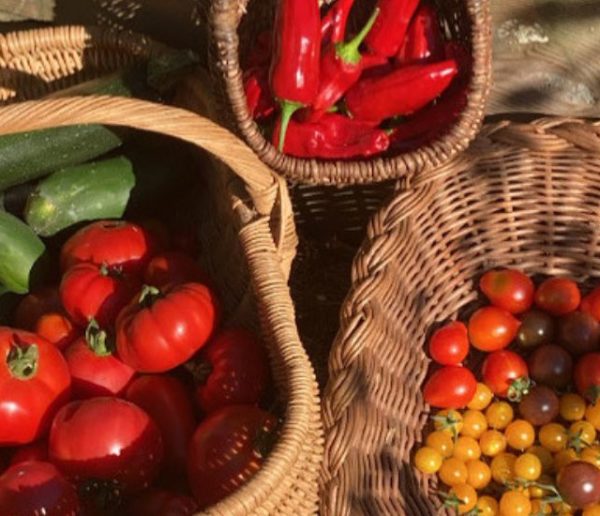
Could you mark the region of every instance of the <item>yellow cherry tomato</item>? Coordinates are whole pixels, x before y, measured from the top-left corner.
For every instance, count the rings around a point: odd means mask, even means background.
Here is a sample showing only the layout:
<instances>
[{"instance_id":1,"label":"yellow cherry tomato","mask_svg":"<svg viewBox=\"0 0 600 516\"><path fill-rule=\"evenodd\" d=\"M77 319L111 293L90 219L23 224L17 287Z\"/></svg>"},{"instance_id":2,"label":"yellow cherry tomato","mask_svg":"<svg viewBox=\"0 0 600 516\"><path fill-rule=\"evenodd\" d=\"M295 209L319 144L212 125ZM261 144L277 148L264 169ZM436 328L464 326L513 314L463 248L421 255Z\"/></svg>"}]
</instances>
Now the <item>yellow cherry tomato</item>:
<instances>
[{"instance_id":1,"label":"yellow cherry tomato","mask_svg":"<svg viewBox=\"0 0 600 516\"><path fill-rule=\"evenodd\" d=\"M562 418L567 421L577 421L583 419L586 411L586 402L582 397L574 393L568 393L561 396L559 406L559 411Z\"/></svg>"},{"instance_id":2,"label":"yellow cherry tomato","mask_svg":"<svg viewBox=\"0 0 600 516\"><path fill-rule=\"evenodd\" d=\"M531 514L538 516L539 515L552 514L552 508L551 504L538 499L534 499L536 500L531 500Z\"/></svg>"},{"instance_id":3,"label":"yellow cherry tomato","mask_svg":"<svg viewBox=\"0 0 600 516\"><path fill-rule=\"evenodd\" d=\"M600 430L600 401L597 401L596 403L587 407L585 414L585 419L593 425L596 430Z\"/></svg>"},{"instance_id":4,"label":"yellow cherry tomato","mask_svg":"<svg viewBox=\"0 0 600 516\"><path fill-rule=\"evenodd\" d=\"M490 466L493 480L502 485L509 481L514 479L514 465L517 457L514 454L503 452L493 458Z\"/></svg>"},{"instance_id":5,"label":"yellow cherry tomato","mask_svg":"<svg viewBox=\"0 0 600 516\"><path fill-rule=\"evenodd\" d=\"M499 505L496 499L488 495L483 496L479 497L476 506L479 511L478 516L499 516Z\"/></svg>"},{"instance_id":6,"label":"yellow cherry tomato","mask_svg":"<svg viewBox=\"0 0 600 516\"><path fill-rule=\"evenodd\" d=\"M477 439L486 431L488 426L486 418L484 414L477 410L468 410L463 413L463 426L460 434Z\"/></svg>"},{"instance_id":7,"label":"yellow cherry tomato","mask_svg":"<svg viewBox=\"0 0 600 516\"><path fill-rule=\"evenodd\" d=\"M461 436L456 440L454 448L453 456L464 462L471 460L475 460L479 459L481 455L481 451L480 447L478 443L474 438L465 436Z\"/></svg>"},{"instance_id":8,"label":"yellow cherry tomato","mask_svg":"<svg viewBox=\"0 0 600 516\"><path fill-rule=\"evenodd\" d=\"M508 490L501 496L499 507L501 516L528 516L531 514L532 506L531 502L527 496L521 492L514 490Z\"/></svg>"},{"instance_id":9,"label":"yellow cherry tomato","mask_svg":"<svg viewBox=\"0 0 600 516\"><path fill-rule=\"evenodd\" d=\"M479 442L482 453L487 456L493 457L506 450L507 443L504 434L496 430L488 430L481 435Z\"/></svg>"},{"instance_id":10,"label":"yellow cherry tomato","mask_svg":"<svg viewBox=\"0 0 600 516\"><path fill-rule=\"evenodd\" d=\"M570 445L578 449L591 445L596 440L596 431L593 425L588 421L576 421L569 428L569 433Z\"/></svg>"},{"instance_id":11,"label":"yellow cherry tomato","mask_svg":"<svg viewBox=\"0 0 600 516\"><path fill-rule=\"evenodd\" d=\"M427 446L437 451L445 458L451 457L453 452L454 446L454 441L451 434L447 432L443 431L433 431L427 436L426 443Z\"/></svg>"},{"instance_id":12,"label":"yellow cherry tomato","mask_svg":"<svg viewBox=\"0 0 600 516\"><path fill-rule=\"evenodd\" d=\"M458 435L462 429L463 423L462 415L457 411L453 409L447 409L438 412L433 418L435 430L445 431L453 435Z\"/></svg>"},{"instance_id":13,"label":"yellow cherry tomato","mask_svg":"<svg viewBox=\"0 0 600 516\"><path fill-rule=\"evenodd\" d=\"M467 483L477 490L481 490L488 486L491 480L491 469L486 463L480 460L471 460L466 463L468 475L467 479Z\"/></svg>"},{"instance_id":14,"label":"yellow cherry tomato","mask_svg":"<svg viewBox=\"0 0 600 516\"><path fill-rule=\"evenodd\" d=\"M516 477L524 480L533 481L538 479L542 472L542 463L536 455L529 453L525 453L517 457L514 466L514 473Z\"/></svg>"},{"instance_id":15,"label":"yellow cherry tomato","mask_svg":"<svg viewBox=\"0 0 600 516\"><path fill-rule=\"evenodd\" d=\"M493 398L493 394L490 388L483 383L479 382L477 384L476 391L470 403L467 405L468 409L477 410L483 410L489 405Z\"/></svg>"},{"instance_id":16,"label":"yellow cherry tomato","mask_svg":"<svg viewBox=\"0 0 600 516\"><path fill-rule=\"evenodd\" d=\"M538 457L542 465L542 471L546 473L551 472L554 464L552 455L550 451L543 447L538 445L535 445L527 449L527 452L533 454Z\"/></svg>"},{"instance_id":17,"label":"yellow cherry tomato","mask_svg":"<svg viewBox=\"0 0 600 516\"><path fill-rule=\"evenodd\" d=\"M531 485L528 489L530 498L544 498L549 496L553 493L538 486L540 485L553 485L554 479L549 475L544 474L539 477L536 483L538 485Z\"/></svg>"},{"instance_id":18,"label":"yellow cherry tomato","mask_svg":"<svg viewBox=\"0 0 600 516\"><path fill-rule=\"evenodd\" d=\"M566 448L568 441L568 435L567 431L563 425L556 423L549 423L540 428L538 436L539 441L542 446L551 452L555 453Z\"/></svg>"},{"instance_id":19,"label":"yellow cherry tomato","mask_svg":"<svg viewBox=\"0 0 600 516\"><path fill-rule=\"evenodd\" d=\"M592 505L583 510L582 516L600 516L600 505Z\"/></svg>"},{"instance_id":20,"label":"yellow cherry tomato","mask_svg":"<svg viewBox=\"0 0 600 516\"><path fill-rule=\"evenodd\" d=\"M594 465L598 468L600 468L600 448L597 444L583 449L580 456L581 460L590 463Z\"/></svg>"},{"instance_id":21,"label":"yellow cherry tomato","mask_svg":"<svg viewBox=\"0 0 600 516\"><path fill-rule=\"evenodd\" d=\"M414 461L417 469L421 472L427 474L435 474L440 468L442 466L443 458L440 453L432 448L426 446L421 448L416 452Z\"/></svg>"},{"instance_id":22,"label":"yellow cherry tomato","mask_svg":"<svg viewBox=\"0 0 600 516\"><path fill-rule=\"evenodd\" d=\"M556 503L552 504L554 510L553 514L559 516L571 516L575 513L574 512L573 508L564 503Z\"/></svg>"},{"instance_id":23,"label":"yellow cherry tomato","mask_svg":"<svg viewBox=\"0 0 600 516\"><path fill-rule=\"evenodd\" d=\"M438 473L440 480L445 484L449 486L453 486L466 483L468 475L466 466L464 462L454 457L449 458L444 460Z\"/></svg>"},{"instance_id":24,"label":"yellow cherry tomato","mask_svg":"<svg viewBox=\"0 0 600 516\"><path fill-rule=\"evenodd\" d=\"M514 414L513 408L507 402L499 401L489 405L485 413L489 427L494 429L501 430L507 427L509 423L513 420Z\"/></svg>"},{"instance_id":25,"label":"yellow cherry tomato","mask_svg":"<svg viewBox=\"0 0 600 516\"><path fill-rule=\"evenodd\" d=\"M534 444L535 438L535 430L532 424L527 421L521 419L517 419L509 424L504 431L509 446L517 450L522 451Z\"/></svg>"},{"instance_id":26,"label":"yellow cherry tomato","mask_svg":"<svg viewBox=\"0 0 600 516\"><path fill-rule=\"evenodd\" d=\"M459 484L452 487L451 491L451 495L455 495L453 496L460 501L460 502L457 508L459 514L464 514L470 511L475 507L477 500L477 494L474 488L467 484Z\"/></svg>"},{"instance_id":27,"label":"yellow cherry tomato","mask_svg":"<svg viewBox=\"0 0 600 516\"><path fill-rule=\"evenodd\" d=\"M577 459L577 455L574 449L565 449L561 450L554 455L554 469L557 473L565 466Z\"/></svg>"}]
</instances>

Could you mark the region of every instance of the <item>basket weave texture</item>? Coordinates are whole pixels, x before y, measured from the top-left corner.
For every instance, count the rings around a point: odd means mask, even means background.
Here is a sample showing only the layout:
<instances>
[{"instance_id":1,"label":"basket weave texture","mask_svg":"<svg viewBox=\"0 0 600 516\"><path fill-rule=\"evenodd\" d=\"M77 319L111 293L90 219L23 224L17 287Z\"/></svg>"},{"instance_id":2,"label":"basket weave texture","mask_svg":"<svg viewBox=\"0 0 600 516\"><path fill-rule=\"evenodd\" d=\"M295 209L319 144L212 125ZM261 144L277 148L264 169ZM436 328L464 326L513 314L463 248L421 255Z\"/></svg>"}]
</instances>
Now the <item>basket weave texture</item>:
<instances>
[{"instance_id":1,"label":"basket weave texture","mask_svg":"<svg viewBox=\"0 0 600 516\"><path fill-rule=\"evenodd\" d=\"M432 515L439 509L434 483L416 472L411 463L411 452L420 439L429 411L420 392L430 364L423 345L433 326L469 312L478 298L477 279L485 270L497 266L513 266L533 275L566 275L586 284L590 279L597 285L600 274L600 124L568 119L545 118L529 124L502 122L486 127L467 153L436 170L431 170L416 179L412 189L397 193L370 221L365 239L352 265L352 285L342 307L340 328L329 356L329 381L322 398L326 439L321 505L322 515L381 514Z\"/></svg>"},{"instance_id":2,"label":"basket weave texture","mask_svg":"<svg viewBox=\"0 0 600 516\"><path fill-rule=\"evenodd\" d=\"M318 505L317 480L322 456L322 427L320 419L318 391L313 370L298 337L287 281L297 241L287 188L241 141L216 124L182 109L132 99L94 96L39 100L15 103L0 108L0 133L4 134L64 125L96 123L124 126L150 131L178 138L207 151L214 157L216 170L201 170L207 175L206 188L197 203L202 212L198 218L201 245L208 250L204 265L215 282L224 306L226 321L254 327L261 332L269 352L275 384L284 409L280 438L261 469L248 483L226 499L207 510L208 514L232 515L265 514L314 514ZM162 48L142 36L80 27L63 27L10 34L0 38L0 62L4 68L0 80L4 102L41 96L45 93L118 69L136 60L148 57Z\"/></svg>"},{"instance_id":3,"label":"basket weave texture","mask_svg":"<svg viewBox=\"0 0 600 516\"><path fill-rule=\"evenodd\" d=\"M428 168L439 166L466 148L479 131L484 114L484 107L489 92L491 71L491 24L488 0L437 0L433 1L440 16L441 24L454 40L462 42L472 53L473 66L468 87L467 106L452 127L445 133L413 151L359 160L330 160L302 159L282 154L265 138L248 111L243 86L240 53L251 51L257 34L271 26L274 18L274 2L253 0L204 0L211 30L211 53L209 65L216 82L215 90L221 93L220 105L222 122L241 136L265 163L291 181L314 184L337 185L371 183L412 176ZM371 11L358 9L359 19ZM368 2L365 7L373 7Z\"/></svg>"}]
</instances>

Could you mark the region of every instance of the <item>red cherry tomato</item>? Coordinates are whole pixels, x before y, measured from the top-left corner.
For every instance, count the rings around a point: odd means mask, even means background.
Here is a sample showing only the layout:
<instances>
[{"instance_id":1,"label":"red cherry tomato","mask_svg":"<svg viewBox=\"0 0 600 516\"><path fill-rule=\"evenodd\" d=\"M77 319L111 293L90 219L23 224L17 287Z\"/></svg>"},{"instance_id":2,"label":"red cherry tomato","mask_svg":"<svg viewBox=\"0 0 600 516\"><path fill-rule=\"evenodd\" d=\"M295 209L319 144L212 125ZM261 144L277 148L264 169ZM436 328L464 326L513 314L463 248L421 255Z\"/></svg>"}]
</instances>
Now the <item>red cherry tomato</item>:
<instances>
[{"instance_id":1,"label":"red cherry tomato","mask_svg":"<svg viewBox=\"0 0 600 516\"><path fill-rule=\"evenodd\" d=\"M460 366L446 366L434 372L426 383L423 392L425 401L432 407L441 408L453 408L455 409L465 407L472 399L476 390L477 382L472 372L467 368Z\"/></svg>"},{"instance_id":2,"label":"red cherry tomato","mask_svg":"<svg viewBox=\"0 0 600 516\"><path fill-rule=\"evenodd\" d=\"M594 403L600 398L600 352L594 352L582 356L578 361L574 370L574 380L578 393Z\"/></svg>"},{"instance_id":3,"label":"red cherry tomato","mask_svg":"<svg viewBox=\"0 0 600 516\"><path fill-rule=\"evenodd\" d=\"M44 439L27 445L18 447L10 460L10 464L12 465L24 462L33 461L48 461L48 444Z\"/></svg>"},{"instance_id":4,"label":"red cherry tomato","mask_svg":"<svg viewBox=\"0 0 600 516\"><path fill-rule=\"evenodd\" d=\"M49 455L52 462L58 466L60 470L77 482L90 479L115 481L124 493L140 490L150 485L157 473L163 456L163 447L160 433L157 427L144 410L129 402L121 399L108 397L100 397L87 400L71 402L59 411L52 424L49 440Z\"/></svg>"},{"instance_id":5,"label":"red cherry tomato","mask_svg":"<svg viewBox=\"0 0 600 516\"><path fill-rule=\"evenodd\" d=\"M75 488L65 479L54 465L48 462L30 461L13 465L0 476L0 508L3 516L34 516L38 515L51 516L63 516L80 514L80 505Z\"/></svg>"},{"instance_id":6,"label":"red cherry tomato","mask_svg":"<svg viewBox=\"0 0 600 516\"><path fill-rule=\"evenodd\" d=\"M70 384L70 377L67 365L59 350L51 344L35 334L4 327L0 327L0 446L32 443L46 431L54 414L68 399Z\"/></svg>"},{"instance_id":7,"label":"red cherry tomato","mask_svg":"<svg viewBox=\"0 0 600 516\"><path fill-rule=\"evenodd\" d=\"M572 280L564 278L549 278L542 282L539 286L535 294L535 302L538 307L547 312L553 315L558 316L564 315L577 309L581 300L581 295L577 284Z\"/></svg>"},{"instance_id":8,"label":"red cherry tomato","mask_svg":"<svg viewBox=\"0 0 600 516\"><path fill-rule=\"evenodd\" d=\"M147 412L160 429L163 440L165 455L165 462L164 466L167 477L180 481L181 478L185 478L188 450L188 446L196 426L192 401L187 391L181 382L173 377L152 375L138 377L130 384L124 397Z\"/></svg>"},{"instance_id":9,"label":"red cherry tomato","mask_svg":"<svg viewBox=\"0 0 600 516\"><path fill-rule=\"evenodd\" d=\"M253 406L239 405L226 407L210 414L197 428L189 448L188 477L192 492L201 509L214 504L236 490L245 483L260 469L267 453L266 449L273 439L277 421L276 417Z\"/></svg>"},{"instance_id":10,"label":"red cherry tomato","mask_svg":"<svg viewBox=\"0 0 600 516\"><path fill-rule=\"evenodd\" d=\"M70 344L78 338L80 334L79 330L74 326L67 316L61 313L52 312L42 315L38 320L35 326L34 332L44 338L59 349L64 350Z\"/></svg>"},{"instance_id":11,"label":"red cherry tomato","mask_svg":"<svg viewBox=\"0 0 600 516\"><path fill-rule=\"evenodd\" d=\"M15 327L29 331L34 331L38 321L45 313L62 313L62 306L59 294L58 289L54 287L43 287L30 293L22 299L16 309L14 317Z\"/></svg>"},{"instance_id":12,"label":"red cherry tomato","mask_svg":"<svg viewBox=\"0 0 600 516\"><path fill-rule=\"evenodd\" d=\"M469 345L467 329L463 322L453 321L438 329L432 336L429 343L429 353L433 360L442 365L458 365L467 357L469 350Z\"/></svg>"},{"instance_id":13,"label":"red cherry tomato","mask_svg":"<svg viewBox=\"0 0 600 516\"><path fill-rule=\"evenodd\" d=\"M488 306L478 309L471 317L468 324L468 331L471 344L476 348L482 351L495 351L507 347L516 336L520 325L520 321L507 311L501 308L493 306Z\"/></svg>"},{"instance_id":14,"label":"red cherry tomato","mask_svg":"<svg viewBox=\"0 0 600 516\"><path fill-rule=\"evenodd\" d=\"M480 288L485 295L490 301L492 305L503 309L513 314L519 314L529 309L533 302L535 288L531 279L526 275L520 271L509 269L495 270L486 272L482 277L480 281Z\"/></svg>"},{"instance_id":15,"label":"red cherry tomato","mask_svg":"<svg viewBox=\"0 0 600 516\"><path fill-rule=\"evenodd\" d=\"M144 276L144 280L146 284L155 286L159 288L163 288L189 282L200 282L206 284L208 278L196 261L188 255L176 251L172 251L159 254L152 258L146 269Z\"/></svg>"},{"instance_id":16,"label":"red cherry tomato","mask_svg":"<svg viewBox=\"0 0 600 516\"><path fill-rule=\"evenodd\" d=\"M207 286L196 283L187 283L168 289L162 294L158 289L148 288L122 311L117 321L117 346L119 357L126 363L140 372L162 372L175 368L191 358L198 350L204 346L214 330L217 322L216 298Z\"/></svg>"},{"instance_id":17,"label":"red cherry tomato","mask_svg":"<svg viewBox=\"0 0 600 516\"><path fill-rule=\"evenodd\" d=\"M482 374L484 382L492 391L497 396L514 398L517 402L523 393L521 390L527 388L528 384L528 371L527 364L521 356L511 351L505 350L501 350L489 354L484 361L482 368Z\"/></svg>"},{"instance_id":18,"label":"red cherry tomato","mask_svg":"<svg viewBox=\"0 0 600 516\"><path fill-rule=\"evenodd\" d=\"M134 498L127 506L127 516L193 516L198 510L198 506L194 499L188 496L154 488L144 491Z\"/></svg>"},{"instance_id":19,"label":"red cherry tomato","mask_svg":"<svg viewBox=\"0 0 600 516\"><path fill-rule=\"evenodd\" d=\"M600 287L595 288L595 289L582 299L580 306L580 310L591 315L598 321L600 321Z\"/></svg>"}]
</instances>

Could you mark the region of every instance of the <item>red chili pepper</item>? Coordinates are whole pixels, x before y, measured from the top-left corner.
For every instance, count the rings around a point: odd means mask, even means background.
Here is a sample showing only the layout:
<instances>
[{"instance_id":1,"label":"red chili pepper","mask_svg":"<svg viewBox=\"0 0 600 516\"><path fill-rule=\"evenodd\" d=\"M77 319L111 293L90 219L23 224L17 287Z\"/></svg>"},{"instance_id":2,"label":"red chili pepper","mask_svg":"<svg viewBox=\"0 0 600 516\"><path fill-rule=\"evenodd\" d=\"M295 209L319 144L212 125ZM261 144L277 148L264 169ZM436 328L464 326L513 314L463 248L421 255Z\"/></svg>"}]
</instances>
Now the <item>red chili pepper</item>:
<instances>
[{"instance_id":1,"label":"red chili pepper","mask_svg":"<svg viewBox=\"0 0 600 516\"><path fill-rule=\"evenodd\" d=\"M327 113L317 122L304 123L293 120L289 123L287 136L284 147L284 153L300 157L311 157L344 159L359 156L368 156L385 151L389 145L389 138L386 132L373 126L372 124L351 119L341 115ZM278 129L282 120L278 119L273 136L274 144L278 144Z\"/></svg>"},{"instance_id":2,"label":"red chili pepper","mask_svg":"<svg viewBox=\"0 0 600 516\"><path fill-rule=\"evenodd\" d=\"M405 65L410 64L433 62L443 59L445 54L444 43L436 11L431 5L422 5L417 11L410 24L406 33L405 39L396 57L397 63Z\"/></svg>"},{"instance_id":3,"label":"red chili pepper","mask_svg":"<svg viewBox=\"0 0 600 516\"><path fill-rule=\"evenodd\" d=\"M366 44L372 53L390 57L395 56L404 40L408 25L418 5L419 0L379 0L377 6L380 10L380 16L365 41Z\"/></svg>"},{"instance_id":4,"label":"red chili pepper","mask_svg":"<svg viewBox=\"0 0 600 516\"><path fill-rule=\"evenodd\" d=\"M244 69L248 70L251 68L268 65L271 53L273 36L271 30L267 30L262 32L257 36L254 44L244 63Z\"/></svg>"},{"instance_id":5,"label":"red chili pepper","mask_svg":"<svg viewBox=\"0 0 600 516\"><path fill-rule=\"evenodd\" d=\"M265 66L260 68L253 68L244 73L244 88L247 101L248 109L253 119L260 119L268 117L274 112L276 105L270 93L268 77L268 70Z\"/></svg>"},{"instance_id":6,"label":"red chili pepper","mask_svg":"<svg viewBox=\"0 0 600 516\"><path fill-rule=\"evenodd\" d=\"M279 149L283 148L288 124L294 112L304 106L311 104L317 95L319 83L319 61L321 44L319 6L317 0L278 0L277 5L277 11L274 30L275 36L273 57L271 62L270 77L271 90L280 103L282 120L279 139Z\"/></svg>"},{"instance_id":7,"label":"red chili pepper","mask_svg":"<svg viewBox=\"0 0 600 516\"><path fill-rule=\"evenodd\" d=\"M353 6L354 0L337 0L326 13L321 22L321 36L323 42L330 42L335 44L344 41L347 22L348 17Z\"/></svg>"},{"instance_id":8,"label":"red chili pepper","mask_svg":"<svg viewBox=\"0 0 600 516\"><path fill-rule=\"evenodd\" d=\"M345 99L347 108L354 118L379 124L384 119L399 115L409 114L423 107L440 95L449 85L457 72L456 61L452 59L433 64L413 65L398 69L384 76L362 79L347 92Z\"/></svg>"}]
</instances>

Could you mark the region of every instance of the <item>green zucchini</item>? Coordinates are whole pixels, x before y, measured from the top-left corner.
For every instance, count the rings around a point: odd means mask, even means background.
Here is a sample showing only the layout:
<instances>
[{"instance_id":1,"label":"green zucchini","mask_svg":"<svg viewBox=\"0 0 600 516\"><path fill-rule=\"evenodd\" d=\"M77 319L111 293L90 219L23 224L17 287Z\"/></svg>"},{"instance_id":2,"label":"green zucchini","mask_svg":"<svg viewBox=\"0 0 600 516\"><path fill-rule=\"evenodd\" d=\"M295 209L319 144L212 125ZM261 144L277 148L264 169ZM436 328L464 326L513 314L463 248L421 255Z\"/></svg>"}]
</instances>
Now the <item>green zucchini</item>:
<instances>
[{"instance_id":1,"label":"green zucchini","mask_svg":"<svg viewBox=\"0 0 600 516\"><path fill-rule=\"evenodd\" d=\"M58 171L40 181L34 191L29 195L24 212L24 217L29 226L39 235L46 237L54 235L60 231L80 222L109 218L121 218L126 209L130 193L136 182L131 162L123 156L66 168Z\"/></svg>"},{"instance_id":2,"label":"green zucchini","mask_svg":"<svg viewBox=\"0 0 600 516\"><path fill-rule=\"evenodd\" d=\"M0 211L0 290L23 294L28 292L34 276L45 252L45 245L29 226L16 217L6 212Z\"/></svg>"}]
</instances>

